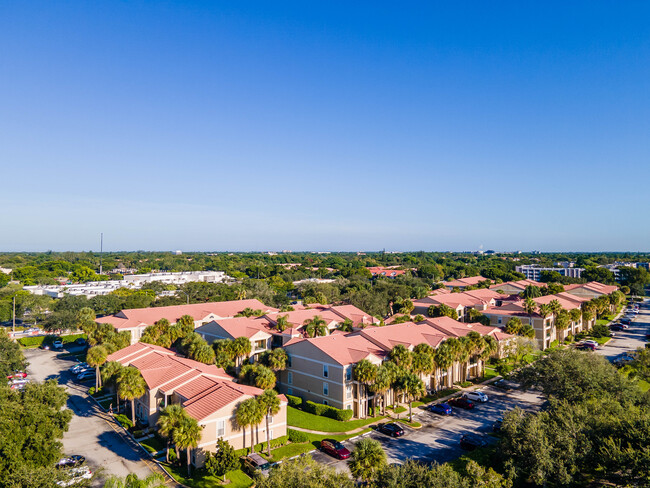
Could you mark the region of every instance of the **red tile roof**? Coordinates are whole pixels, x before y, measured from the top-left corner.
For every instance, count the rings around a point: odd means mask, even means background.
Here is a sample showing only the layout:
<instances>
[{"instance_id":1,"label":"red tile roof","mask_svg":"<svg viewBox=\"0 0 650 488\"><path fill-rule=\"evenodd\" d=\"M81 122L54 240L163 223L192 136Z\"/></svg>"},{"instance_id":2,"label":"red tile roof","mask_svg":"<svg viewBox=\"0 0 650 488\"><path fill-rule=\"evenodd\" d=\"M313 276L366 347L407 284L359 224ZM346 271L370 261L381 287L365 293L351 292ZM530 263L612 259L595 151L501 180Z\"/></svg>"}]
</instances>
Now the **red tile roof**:
<instances>
[{"instance_id":1,"label":"red tile roof","mask_svg":"<svg viewBox=\"0 0 650 488\"><path fill-rule=\"evenodd\" d=\"M486 281L492 281L482 276L475 276L473 277L468 277L450 281L446 282L443 282L443 285L447 287L457 287L462 288L468 286L473 286L477 285L481 282Z\"/></svg>"}]
</instances>

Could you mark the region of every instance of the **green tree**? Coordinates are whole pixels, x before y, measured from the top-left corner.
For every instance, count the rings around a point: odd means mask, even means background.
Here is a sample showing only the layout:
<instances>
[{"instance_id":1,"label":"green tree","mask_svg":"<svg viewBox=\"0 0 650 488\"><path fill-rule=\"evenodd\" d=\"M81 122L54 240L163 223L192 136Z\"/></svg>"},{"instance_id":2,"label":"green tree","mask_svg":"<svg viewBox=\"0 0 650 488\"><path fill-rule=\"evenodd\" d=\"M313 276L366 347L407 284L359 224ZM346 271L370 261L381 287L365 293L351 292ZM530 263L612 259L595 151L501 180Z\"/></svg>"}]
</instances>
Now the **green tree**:
<instances>
[{"instance_id":1,"label":"green tree","mask_svg":"<svg viewBox=\"0 0 650 488\"><path fill-rule=\"evenodd\" d=\"M106 348L102 346L93 346L87 352L86 361L90 367L95 367L96 371L96 379L95 388L98 389L101 385L101 381L100 368L106 361L108 354Z\"/></svg>"},{"instance_id":2,"label":"green tree","mask_svg":"<svg viewBox=\"0 0 650 488\"><path fill-rule=\"evenodd\" d=\"M417 399L422 397L422 396L426 395L426 390L423 382L416 374L410 373L403 376L403 386L402 391L406 394L409 406L409 422L412 422L412 402Z\"/></svg>"},{"instance_id":3,"label":"green tree","mask_svg":"<svg viewBox=\"0 0 650 488\"><path fill-rule=\"evenodd\" d=\"M355 444L355 447L352 452L350 461L348 462L351 473L356 479L360 478L363 482L368 482L379 472L386 466L387 458L385 453L380 443L376 440L368 438L363 438Z\"/></svg>"},{"instance_id":4,"label":"green tree","mask_svg":"<svg viewBox=\"0 0 650 488\"><path fill-rule=\"evenodd\" d=\"M458 316L457 311L445 304L442 304L437 306L433 305L428 308L428 315L431 317L441 317L446 316L458 321Z\"/></svg>"},{"instance_id":5,"label":"green tree","mask_svg":"<svg viewBox=\"0 0 650 488\"><path fill-rule=\"evenodd\" d=\"M251 453L255 443L253 436L253 426L257 424L254 423L258 415L259 405L255 398L249 398L239 404L236 410L236 423L243 428L243 445L246 449L245 436L245 431L247 427L251 426Z\"/></svg>"},{"instance_id":6,"label":"green tree","mask_svg":"<svg viewBox=\"0 0 650 488\"><path fill-rule=\"evenodd\" d=\"M237 337L232 343L231 347L235 358L236 364L240 366L243 362L244 359L250 356L252 350L252 346L250 340L245 337Z\"/></svg>"},{"instance_id":7,"label":"green tree","mask_svg":"<svg viewBox=\"0 0 650 488\"><path fill-rule=\"evenodd\" d=\"M146 383L139 370L133 367L129 366L124 368L121 372L117 382L118 386L118 395L121 399L132 402L131 403L132 422L135 427L135 399L143 396L146 391Z\"/></svg>"},{"instance_id":8,"label":"green tree","mask_svg":"<svg viewBox=\"0 0 650 488\"><path fill-rule=\"evenodd\" d=\"M354 488L355 484L347 473L338 473L334 468L318 463L309 456L301 456L299 458L283 462L272 470L268 477L264 477L256 483L257 488L275 488L279 487L288 488Z\"/></svg>"},{"instance_id":9,"label":"green tree","mask_svg":"<svg viewBox=\"0 0 650 488\"><path fill-rule=\"evenodd\" d=\"M276 391L271 389L266 389L263 394L258 397L257 400L261 408L265 415L266 421L267 454L269 456L271 456L271 452L269 432L269 423L270 417L279 413L280 409L280 399L279 399Z\"/></svg>"},{"instance_id":10,"label":"green tree","mask_svg":"<svg viewBox=\"0 0 650 488\"><path fill-rule=\"evenodd\" d=\"M516 317L511 317L506 324L505 331L506 333L514 335L518 335L520 332L522 328L522 322L520 318Z\"/></svg>"},{"instance_id":11,"label":"green tree","mask_svg":"<svg viewBox=\"0 0 650 488\"><path fill-rule=\"evenodd\" d=\"M237 469L239 466L239 459L233 447L226 441L219 437L216 442L216 450L213 454L208 452L205 464L205 468L212 476L221 477L224 482L226 481L225 475L230 471Z\"/></svg>"},{"instance_id":12,"label":"green tree","mask_svg":"<svg viewBox=\"0 0 650 488\"><path fill-rule=\"evenodd\" d=\"M161 408L157 424L160 434L167 439L166 450L166 461L169 462L169 448L171 443L173 442L176 450L176 459L179 459L179 447L175 442L174 437L179 429L183 418L187 415L181 404L171 404Z\"/></svg>"},{"instance_id":13,"label":"green tree","mask_svg":"<svg viewBox=\"0 0 650 488\"><path fill-rule=\"evenodd\" d=\"M328 334L328 330L326 321L321 317L316 315L311 319L306 320L303 324L306 336L308 337L325 336Z\"/></svg>"}]
</instances>

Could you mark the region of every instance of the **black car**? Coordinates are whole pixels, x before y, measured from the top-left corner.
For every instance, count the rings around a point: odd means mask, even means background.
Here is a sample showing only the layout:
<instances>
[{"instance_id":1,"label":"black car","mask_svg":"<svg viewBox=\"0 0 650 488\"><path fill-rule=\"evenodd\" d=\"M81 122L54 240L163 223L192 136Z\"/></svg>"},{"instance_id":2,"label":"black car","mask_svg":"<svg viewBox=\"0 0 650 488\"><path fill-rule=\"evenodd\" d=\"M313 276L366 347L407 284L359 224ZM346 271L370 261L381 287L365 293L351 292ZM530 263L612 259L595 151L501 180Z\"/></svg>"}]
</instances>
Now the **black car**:
<instances>
[{"instance_id":1,"label":"black car","mask_svg":"<svg viewBox=\"0 0 650 488\"><path fill-rule=\"evenodd\" d=\"M398 437L403 436L405 432L403 428L396 423L392 422L382 424L378 427L378 431L392 437Z\"/></svg>"},{"instance_id":2,"label":"black car","mask_svg":"<svg viewBox=\"0 0 650 488\"><path fill-rule=\"evenodd\" d=\"M623 331L624 329L624 327L623 326L618 324L613 324L615 325L611 325L610 328L611 331Z\"/></svg>"},{"instance_id":3,"label":"black car","mask_svg":"<svg viewBox=\"0 0 650 488\"><path fill-rule=\"evenodd\" d=\"M492 385L497 388L501 389L505 391L508 391L513 389L513 387L511 383L504 379L500 379L493 383Z\"/></svg>"},{"instance_id":4,"label":"black car","mask_svg":"<svg viewBox=\"0 0 650 488\"><path fill-rule=\"evenodd\" d=\"M478 435L469 433L470 434L465 434L461 436L460 445L461 448L467 450L473 450L477 448L486 447L488 443L484 438Z\"/></svg>"}]
</instances>

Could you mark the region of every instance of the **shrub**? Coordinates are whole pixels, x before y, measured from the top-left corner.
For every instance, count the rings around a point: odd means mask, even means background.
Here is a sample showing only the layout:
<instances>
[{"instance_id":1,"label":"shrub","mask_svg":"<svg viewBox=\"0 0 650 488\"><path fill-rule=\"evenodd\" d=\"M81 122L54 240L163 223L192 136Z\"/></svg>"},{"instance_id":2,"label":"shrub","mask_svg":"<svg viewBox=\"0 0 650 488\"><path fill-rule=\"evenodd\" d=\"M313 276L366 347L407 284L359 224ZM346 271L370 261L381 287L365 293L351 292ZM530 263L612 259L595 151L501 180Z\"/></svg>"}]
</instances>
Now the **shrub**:
<instances>
[{"instance_id":1,"label":"shrub","mask_svg":"<svg viewBox=\"0 0 650 488\"><path fill-rule=\"evenodd\" d=\"M271 447L271 449L275 449L283 446L287 444L288 438L289 437L285 435L275 439L271 439L270 443Z\"/></svg>"},{"instance_id":2,"label":"shrub","mask_svg":"<svg viewBox=\"0 0 650 488\"><path fill-rule=\"evenodd\" d=\"M292 429L288 429L288 440L293 443L304 443L309 441L309 437L306 433L299 431L297 431Z\"/></svg>"},{"instance_id":3,"label":"shrub","mask_svg":"<svg viewBox=\"0 0 650 488\"><path fill-rule=\"evenodd\" d=\"M18 339L19 344L23 346L24 347L32 347L39 346L43 343L46 338L46 336L39 336L37 337L26 337Z\"/></svg>"},{"instance_id":4,"label":"shrub","mask_svg":"<svg viewBox=\"0 0 650 488\"><path fill-rule=\"evenodd\" d=\"M88 394L92 396L93 395L95 394L95 387L91 387L90 389L89 387Z\"/></svg>"},{"instance_id":5,"label":"shrub","mask_svg":"<svg viewBox=\"0 0 650 488\"><path fill-rule=\"evenodd\" d=\"M473 383L470 381L465 381L457 383L461 388L465 388L471 386Z\"/></svg>"},{"instance_id":6,"label":"shrub","mask_svg":"<svg viewBox=\"0 0 650 488\"><path fill-rule=\"evenodd\" d=\"M133 425L131 421L126 415L120 414L115 414L114 417L124 428L129 429L133 427Z\"/></svg>"},{"instance_id":7,"label":"shrub","mask_svg":"<svg viewBox=\"0 0 650 488\"><path fill-rule=\"evenodd\" d=\"M316 403L311 401L308 401L303 404L303 410L309 413L315 414L316 415L321 416L325 413L327 406L325 405Z\"/></svg>"},{"instance_id":8,"label":"shrub","mask_svg":"<svg viewBox=\"0 0 650 488\"><path fill-rule=\"evenodd\" d=\"M595 338L608 337L609 337L609 329L606 325L597 324L592 328L591 332L591 336Z\"/></svg>"},{"instance_id":9,"label":"shrub","mask_svg":"<svg viewBox=\"0 0 650 488\"><path fill-rule=\"evenodd\" d=\"M290 395L286 395L286 396L288 400L289 406L296 408L300 408L303 402L302 398Z\"/></svg>"}]
</instances>

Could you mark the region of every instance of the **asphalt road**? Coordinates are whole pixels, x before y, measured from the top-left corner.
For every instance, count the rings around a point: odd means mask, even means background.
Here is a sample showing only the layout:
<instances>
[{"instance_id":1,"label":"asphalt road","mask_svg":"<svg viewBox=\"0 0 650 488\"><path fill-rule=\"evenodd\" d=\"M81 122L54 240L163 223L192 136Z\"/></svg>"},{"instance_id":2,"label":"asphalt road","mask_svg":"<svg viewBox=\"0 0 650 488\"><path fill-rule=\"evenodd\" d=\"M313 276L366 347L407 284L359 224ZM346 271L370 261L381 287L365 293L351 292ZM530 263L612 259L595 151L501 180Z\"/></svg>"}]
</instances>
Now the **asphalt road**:
<instances>
[{"instance_id":1,"label":"asphalt road","mask_svg":"<svg viewBox=\"0 0 650 488\"><path fill-rule=\"evenodd\" d=\"M632 322L629 328L623 331L616 331L615 336L606 344L596 349L596 353L604 356L611 360L618 355L624 352L631 351L645 347L646 341L645 335L650 329L650 301L644 300L640 307L640 311Z\"/></svg>"},{"instance_id":2,"label":"asphalt road","mask_svg":"<svg viewBox=\"0 0 650 488\"><path fill-rule=\"evenodd\" d=\"M413 418L422 424L421 429L413 429L403 425L406 434L402 437L394 439L378 432L373 432L368 436L379 441L387 455L389 463L401 463L410 458L418 461L444 463L460 457L464 452L459 445L461 434L472 432L485 435L488 441L495 442L495 438L487 435L492 431L492 424L507 412L517 406L526 409L538 409L545 400L538 392L513 390L507 393L493 387L486 387L482 389L490 398L486 404L479 404L472 410L463 410L455 407L453 416L444 417L422 410ZM339 471L348 471L347 461L340 461L318 450L311 455L318 462L335 467ZM343 442L351 452L357 439Z\"/></svg>"},{"instance_id":3,"label":"asphalt road","mask_svg":"<svg viewBox=\"0 0 650 488\"><path fill-rule=\"evenodd\" d=\"M84 455L91 470L99 475L92 484L96 486L103 486L100 478L112 475L123 477L130 473L135 473L141 478L148 476L153 472L159 472L157 466L151 462L137 444L121 435L119 428L109 421L107 415L84 393L94 384L94 380L81 385L72 381L72 375L66 370L76 362L71 359L60 359L60 353L38 349L27 349L23 351L30 364L28 369L29 377L37 382L53 378L66 388L69 394L68 406L74 413L68 432L64 433L63 444L64 452L69 455L75 454Z\"/></svg>"}]
</instances>

